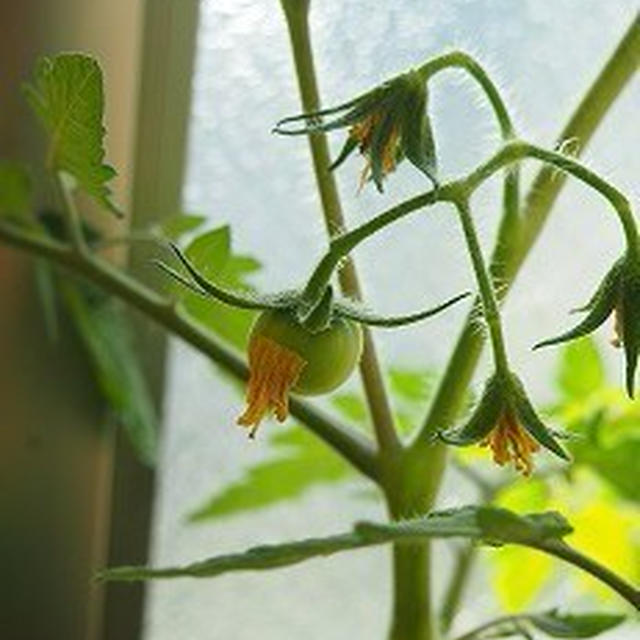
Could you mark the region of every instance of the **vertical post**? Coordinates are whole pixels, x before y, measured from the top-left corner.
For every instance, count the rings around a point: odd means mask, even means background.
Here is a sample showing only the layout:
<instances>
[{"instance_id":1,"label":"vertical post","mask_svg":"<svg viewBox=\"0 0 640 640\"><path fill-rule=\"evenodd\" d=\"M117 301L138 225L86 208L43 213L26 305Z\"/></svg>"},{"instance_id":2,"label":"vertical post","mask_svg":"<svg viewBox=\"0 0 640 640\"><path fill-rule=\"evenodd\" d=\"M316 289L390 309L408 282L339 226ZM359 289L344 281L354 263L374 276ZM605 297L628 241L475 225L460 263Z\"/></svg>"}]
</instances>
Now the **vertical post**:
<instances>
[{"instance_id":1,"label":"vertical post","mask_svg":"<svg viewBox=\"0 0 640 640\"><path fill-rule=\"evenodd\" d=\"M132 189L131 196L132 225L138 229L180 212L188 119L191 101L191 86L198 15L198 0L147 0L145 4ZM146 563L150 541L154 472L137 463L124 436L118 431L116 442L112 508L111 541L108 557L109 565ZM143 584L112 585L106 589L104 640L137 640L141 634L145 588ZM166 340L162 331L147 320L136 317L136 346L141 358L159 409L163 393L166 352ZM141 245L132 247L129 257L130 270L146 283L153 283L155 274L149 262L156 247Z\"/></svg>"}]
</instances>

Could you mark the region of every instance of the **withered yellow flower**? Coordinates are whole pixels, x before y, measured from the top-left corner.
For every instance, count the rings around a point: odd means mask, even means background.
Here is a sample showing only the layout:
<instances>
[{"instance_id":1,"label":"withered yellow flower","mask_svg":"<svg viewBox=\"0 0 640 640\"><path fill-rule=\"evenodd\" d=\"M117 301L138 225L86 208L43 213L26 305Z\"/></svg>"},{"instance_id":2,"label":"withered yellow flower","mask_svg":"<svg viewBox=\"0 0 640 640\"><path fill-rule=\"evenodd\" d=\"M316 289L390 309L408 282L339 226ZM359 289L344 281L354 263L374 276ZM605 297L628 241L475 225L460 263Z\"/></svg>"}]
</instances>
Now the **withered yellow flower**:
<instances>
[{"instance_id":1,"label":"withered yellow flower","mask_svg":"<svg viewBox=\"0 0 640 640\"><path fill-rule=\"evenodd\" d=\"M278 421L283 422L288 416L288 396L291 389L296 383L306 363L298 354L270 339L262 336L258 336L251 340L249 348L249 357L250 375L248 383L246 399L247 407L243 414L238 417L237 423L250 429L249 436L254 437L259 424L266 415L273 413Z\"/></svg>"}]
</instances>

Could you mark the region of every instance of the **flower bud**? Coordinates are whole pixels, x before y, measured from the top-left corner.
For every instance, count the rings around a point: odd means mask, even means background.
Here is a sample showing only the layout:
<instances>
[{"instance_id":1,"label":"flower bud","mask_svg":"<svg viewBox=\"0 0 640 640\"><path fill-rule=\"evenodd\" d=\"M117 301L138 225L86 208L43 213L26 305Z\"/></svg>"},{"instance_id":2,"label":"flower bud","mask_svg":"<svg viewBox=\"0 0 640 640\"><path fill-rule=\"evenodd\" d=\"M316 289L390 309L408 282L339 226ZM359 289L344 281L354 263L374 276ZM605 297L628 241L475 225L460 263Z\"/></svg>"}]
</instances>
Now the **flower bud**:
<instances>
[{"instance_id":1,"label":"flower bud","mask_svg":"<svg viewBox=\"0 0 640 640\"><path fill-rule=\"evenodd\" d=\"M465 424L459 427L440 432L438 437L448 444L462 446L478 443L482 446L487 446L492 450L494 462L501 466L511 462L516 470L527 476L533 471L533 454L539 451L541 445L565 460L570 458L555 438L553 434L540 419L528 398L521 382L512 372L508 374L494 374L487 382L480 401Z\"/></svg>"},{"instance_id":2,"label":"flower bud","mask_svg":"<svg viewBox=\"0 0 640 640\"><path fill-rule=\"evenodd\" d=\"M629 396L634 397L635 376L640 346L640 259L629 253L617 261L607 274L588 303L576 311L587 312L585 318L573 328L562 334L535 344L534 349L573 340L591 333L601 325L613 314L614 320L614 346L623 346L626 362L626 388Z\"/></svg>"},{"instance_id":3,"label":"flower bud","mask_svg":"<svg viewBox=\"0 0 640 640\"><path fill-rule=\"evenodd\" d=\"M361 185L371 177L379 191L383 191L383 180L405 157L436 185L436 160L435 145L427 110L427 90L425 80L415 71L410 71L388 81L373 90L337 107L283 119L276 125L274 132L286 135L297 135L348 127L348 135L343 147L330 169L337 168L357 148L366 161L361 177ZM292 124L301 122L306 123L298 128L292 128ZM326 116L336 116L327 120Z\"/></svg>"}]
</instances>

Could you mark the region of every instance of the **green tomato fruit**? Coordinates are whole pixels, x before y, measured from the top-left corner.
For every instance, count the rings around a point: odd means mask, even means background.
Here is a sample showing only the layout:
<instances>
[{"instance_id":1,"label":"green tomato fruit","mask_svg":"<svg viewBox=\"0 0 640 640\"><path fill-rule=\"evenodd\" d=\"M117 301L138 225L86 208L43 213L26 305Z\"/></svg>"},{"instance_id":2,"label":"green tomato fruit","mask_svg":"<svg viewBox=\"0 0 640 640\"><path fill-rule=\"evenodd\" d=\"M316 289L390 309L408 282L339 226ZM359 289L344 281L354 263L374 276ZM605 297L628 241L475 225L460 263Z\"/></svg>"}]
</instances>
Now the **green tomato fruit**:
<instances>
[{"instance_id":1,"label":"green tomato fruit","mask_svg":"<svg viewBox=\"0 0 640 640\"><path fill-rule=\"evenodd\" d=\"M338 387L349 377L359 360L362 351L363 339L360 325L348 319L334 317L326 329L313 333L300 324L292 311L278 310L266 310L259 315L252 328L250 338L265 337L298 354L306 363L292 391L302 395L317 395L327 393Z\"/></svg>"}]
</instances>

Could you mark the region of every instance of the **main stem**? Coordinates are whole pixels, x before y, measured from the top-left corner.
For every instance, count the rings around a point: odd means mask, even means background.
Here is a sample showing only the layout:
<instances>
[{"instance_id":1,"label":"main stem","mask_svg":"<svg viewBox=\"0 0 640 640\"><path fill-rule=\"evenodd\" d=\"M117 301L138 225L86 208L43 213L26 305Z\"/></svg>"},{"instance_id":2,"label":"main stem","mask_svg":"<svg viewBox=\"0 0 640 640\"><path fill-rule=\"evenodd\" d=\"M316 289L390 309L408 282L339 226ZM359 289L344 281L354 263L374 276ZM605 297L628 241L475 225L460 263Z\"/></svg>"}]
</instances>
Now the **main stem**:
<instances>
[{"instance_id":1,"label":"main stem","mask_svg":"<svg viewBox=\"0 0 640 640\"><path fill-rule=\"evenodd\" d=\"M288 27L303 110L307 112L315 111L320 107L320 103L308 23L309 0L281 0ZM370 331L363 326L364 340L363 352L360 362L360 373L378 445L381 450L399 450L400 444L394 426L394 422L374 344ZM332 173L328 169L331 163L327 139L325 133L316 133L308 136L315 176L327 231L330 238L345 226L336 183ZM353 260L347 259L338 274L341 291L348 297L359 300L362 296L358 277Z\"/></svg>"}]
</instances>

